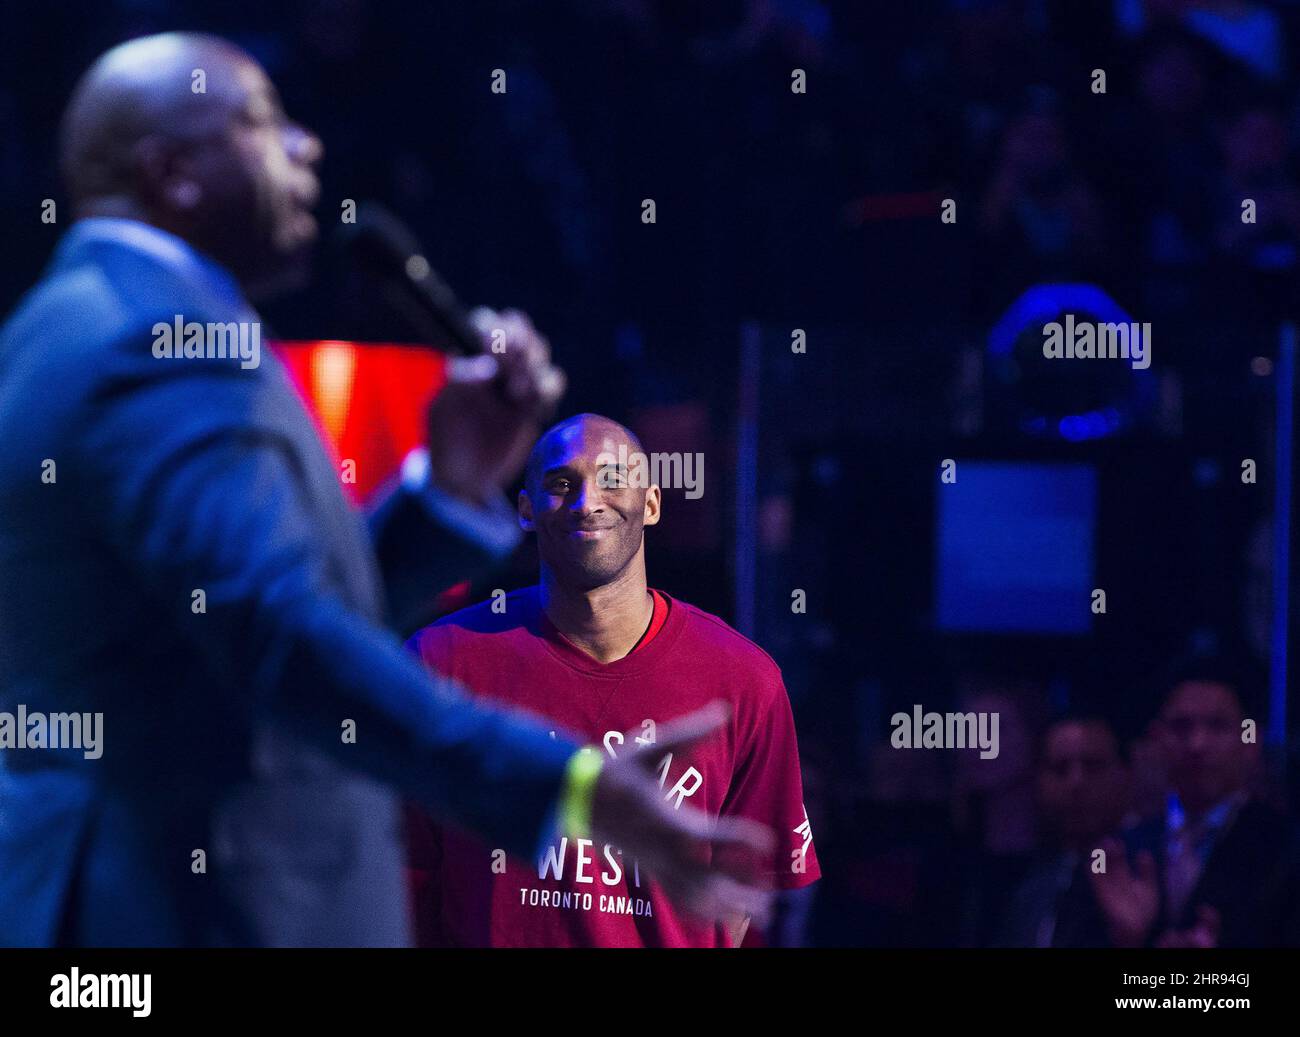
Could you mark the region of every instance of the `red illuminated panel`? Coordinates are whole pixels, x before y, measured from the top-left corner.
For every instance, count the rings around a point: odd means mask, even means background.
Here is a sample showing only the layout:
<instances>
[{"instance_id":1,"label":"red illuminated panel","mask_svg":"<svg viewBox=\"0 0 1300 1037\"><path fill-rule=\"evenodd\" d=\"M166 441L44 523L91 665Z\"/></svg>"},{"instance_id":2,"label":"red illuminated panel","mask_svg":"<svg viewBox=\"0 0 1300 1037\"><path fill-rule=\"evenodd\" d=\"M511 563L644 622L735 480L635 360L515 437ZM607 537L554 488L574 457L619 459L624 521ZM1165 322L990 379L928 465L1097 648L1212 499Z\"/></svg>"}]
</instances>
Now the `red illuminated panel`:
<instances>
[{"instance_id":1,"label":"red illuminated panel","mask_svg":"<svg viewBox=\"0 0 1300 1037\"><path fill-rule=\"evenodd\" d=\"M395 475L406 453L425 442L424 411L446 381L446 359L443 354L421 346L325 341L277 341L269 343L287 370L336 461L351 460L355 465L355 483L341 481L352 502L360 504L378 487Z\"/></svg>"}]
</instances>

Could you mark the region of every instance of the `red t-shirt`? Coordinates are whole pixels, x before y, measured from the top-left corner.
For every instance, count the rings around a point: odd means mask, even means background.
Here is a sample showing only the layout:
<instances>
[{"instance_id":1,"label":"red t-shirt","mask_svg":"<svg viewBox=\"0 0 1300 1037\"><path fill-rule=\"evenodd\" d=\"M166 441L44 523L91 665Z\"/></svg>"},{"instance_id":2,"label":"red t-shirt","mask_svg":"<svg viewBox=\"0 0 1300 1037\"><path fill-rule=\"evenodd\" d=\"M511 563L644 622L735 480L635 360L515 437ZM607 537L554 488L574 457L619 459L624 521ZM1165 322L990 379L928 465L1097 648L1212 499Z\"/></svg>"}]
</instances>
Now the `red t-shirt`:
<instances>
[{"instance_id":1,"label":"red t-shirt","mask_svg":"<svg viewBox=\"0 0 1300 1037\"><path fill-rule=\"evenodd\" d=\"M821 875L805 810L793 716L778 668L767 654L712 615L663 595L648 633L628 656L607 664L595 660L562 636L541 611L537 586L507 595L502 613L493 613L490 602L453 614L415 635L409 643L431 668L459 680L470 692L536 713L555 726L616 756L626 734L652 744L656 727L719 698L731 704L731 719L715 735L656 763L665 799L678 807L684 801L713 815L745 816L774 828L778 846L768 876L775 889L799 889ZM619 946L728 946L726 927L700 921L670 903L655 883L615 847L558 837L535 862L515 859L454 828L430 825L417 833L414 869L432 872L417 900L417 931L422 942L458 946L614 947Z\"/></svg>"}]
</instances>

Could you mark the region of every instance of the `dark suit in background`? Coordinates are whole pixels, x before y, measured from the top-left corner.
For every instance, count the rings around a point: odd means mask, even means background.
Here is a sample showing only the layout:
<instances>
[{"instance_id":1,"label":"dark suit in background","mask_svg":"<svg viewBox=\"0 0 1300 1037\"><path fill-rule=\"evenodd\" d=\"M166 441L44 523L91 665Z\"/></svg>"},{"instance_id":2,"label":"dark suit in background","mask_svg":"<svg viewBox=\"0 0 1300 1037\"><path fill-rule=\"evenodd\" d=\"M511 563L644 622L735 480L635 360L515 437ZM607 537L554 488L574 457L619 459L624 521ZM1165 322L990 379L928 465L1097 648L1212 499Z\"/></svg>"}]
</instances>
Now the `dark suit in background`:
<instances>
[{"instance_id":1,"label":"dark suit in background","mask_svg":"<svg viewBox=\"0 0 1300 1037\"><path fill-rule=\"evenodd\" d=\"M1143 849L1153 854L1161 884L1160 908L1153 939L1170 929L1182 931L1195 925L1198 906L1210 906L1219 913L1220 925L1217 947L1300 946L1300 842L1293 822L1258 800L1247 800L1210 845L1198 878L1181 910L1173 910L1165 884L1168 864L1167 822L1164 816L1141 824L1124 836L1130 861Z\"/></svg>"},{"instance_id":2,"label":"dark suit in background","mask_svg":"<svg viewBox=\"0 0 1300 1037\"><path fill-rule=\"evenodd\" d=\"M171 236L138 223L96 220L74 225L47 272L0 332L0 690L0 709L103 713L103 758L37 749L0 752L0 944L401 944L409 940L396 788L515 853L535 850L574 745L470 703L428 677L383 625L384 617L415 614L401 596L385 602L384 582L362 520L346 503L333 465L278 362L263 348L256 369L229 359L158 359L152 353L155 323L257 321L226 272ZM470 574L470 543L453 552L429 502L409 492L382 512L379 556L404 569L388 586L426 591ZM356 744L342 741L344 720L356 722ZM46 458L56 465L54 482L41 480ZM206 873L196 873L194 851L206 853ZM205 612L192 609L197 589L207 595Z\"/></svg>"},{"instance_id":3,"label":"dark suit in background","mask_svg":"<svg viewBox=\"0 0 1300 1037\"><path fill-rule=\"evenodd\" d=\"M1104 916L1093 894L1089 876L1091 865L1091 855L1056 851L1042 853L1035 858L1012 898L1004 919L997 945L1005 947L1105 947L1110 945Z\"/></svg>"}]
</instances>

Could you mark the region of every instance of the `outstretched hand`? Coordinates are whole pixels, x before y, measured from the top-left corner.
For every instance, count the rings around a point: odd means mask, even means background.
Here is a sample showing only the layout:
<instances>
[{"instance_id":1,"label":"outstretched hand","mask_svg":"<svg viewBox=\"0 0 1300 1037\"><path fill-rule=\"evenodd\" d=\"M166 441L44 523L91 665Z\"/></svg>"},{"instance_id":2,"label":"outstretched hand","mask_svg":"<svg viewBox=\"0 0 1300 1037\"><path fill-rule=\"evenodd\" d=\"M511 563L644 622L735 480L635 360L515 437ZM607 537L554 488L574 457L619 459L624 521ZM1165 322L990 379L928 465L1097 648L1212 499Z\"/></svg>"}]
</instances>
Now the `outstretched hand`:
<instances>
[{"instance_id":1,"label":"outstretched hand","mask_svg":"<svg viewBox=\"0 0 1300 1037\"><path fill-rule=\"evenodd\" d=\"M746 915L762 926L769 918L771 894L758 880L774 849L774 834L765 826L743 818L713 818L685 803L675 808L665 799L654 772L666 753L675 753L719 729L730 713L724 702L714 702L699 711L660 727L655 743L628 751L606 763L596 784L592 810L592 833L637 859L673 900L700 917L728 923ZM638 744L629 736L626 747Z\"/></svg>"}]
</instances>

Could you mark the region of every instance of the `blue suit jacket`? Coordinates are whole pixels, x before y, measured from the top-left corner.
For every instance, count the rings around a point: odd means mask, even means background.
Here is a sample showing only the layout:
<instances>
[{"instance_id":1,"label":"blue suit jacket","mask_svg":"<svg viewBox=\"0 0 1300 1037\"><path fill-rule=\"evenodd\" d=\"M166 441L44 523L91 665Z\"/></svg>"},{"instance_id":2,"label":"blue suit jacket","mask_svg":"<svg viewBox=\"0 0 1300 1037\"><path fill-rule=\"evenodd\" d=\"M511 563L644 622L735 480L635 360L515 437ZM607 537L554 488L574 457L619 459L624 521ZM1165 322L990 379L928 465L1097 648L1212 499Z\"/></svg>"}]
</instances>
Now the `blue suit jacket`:
<instances>
[{"instance_id":1,"label":"blue suit jacket","mask_svg":"<svg viewBox=\"0 0 1300 1037\"><path fill-rule=\"evenodd\" d=\"M255 319L242 299L128 244L97 236L80 223L65 236L44 279L23 299L0 336L0 710L103 713L102 758L45 749L0 749L0 945L405 944L409 932L397 795L403 793L514 852L533 852L574 745L460 697L452 686L431 679L382 622L407 604L388 600L368 530L341 493L337 473L279 363L264 349L256 369L223 359L158 359L152 354L155 322ZM446 537L415 494L385 508L379 555L402 569L392 586L446 585L457 577ZM342 737L348 720L355 722L355 742Z\"/></svg>"}]
</instances>

